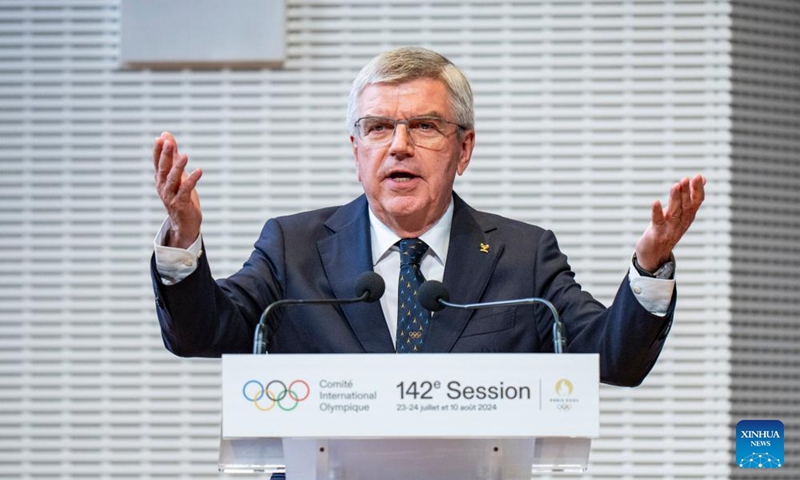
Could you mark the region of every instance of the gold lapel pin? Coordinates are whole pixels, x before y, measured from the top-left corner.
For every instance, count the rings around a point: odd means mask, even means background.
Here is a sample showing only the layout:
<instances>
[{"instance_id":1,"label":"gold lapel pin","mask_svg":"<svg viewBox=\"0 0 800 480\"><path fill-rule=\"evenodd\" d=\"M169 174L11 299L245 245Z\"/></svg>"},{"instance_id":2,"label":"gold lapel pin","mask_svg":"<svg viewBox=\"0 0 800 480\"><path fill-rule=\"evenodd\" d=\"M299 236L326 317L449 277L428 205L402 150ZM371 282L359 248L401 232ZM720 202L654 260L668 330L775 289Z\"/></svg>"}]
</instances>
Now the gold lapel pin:
<instances>
[{"instance_id":1,"label":"gold lapel pin","mask_svg":"<svg viewBox=\"0 0 800 480\"><path fill-rule=\"evenodd\" d=\"M480 252L483 253L489 253L490 244L481 243L480 244Z\"/></svg>"}]
</instances>

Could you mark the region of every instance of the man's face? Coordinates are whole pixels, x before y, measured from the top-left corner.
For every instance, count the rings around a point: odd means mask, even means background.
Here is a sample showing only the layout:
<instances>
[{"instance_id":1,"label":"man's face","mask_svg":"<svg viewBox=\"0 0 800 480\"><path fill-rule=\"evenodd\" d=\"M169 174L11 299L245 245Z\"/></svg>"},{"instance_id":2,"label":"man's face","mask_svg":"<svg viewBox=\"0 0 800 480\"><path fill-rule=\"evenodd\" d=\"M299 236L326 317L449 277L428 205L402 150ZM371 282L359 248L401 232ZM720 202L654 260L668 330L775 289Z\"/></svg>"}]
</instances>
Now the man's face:
<instances>
[{"instance_id":1,"label":"man's face","mask_svg":"<svg viewBox=\"0 0 800 480\"><path fill-rule=\"evenodd\" d=\"M350 137L358 175L372 210L379 219L399 234L420 234L435 223L445 211L449 203L456 174L461 175L468 166L474 144L474 131L461 132L453 125L444 142L435 150L414 145L409 135L406 125L398 125L391 140L384 145L374 146L356 137ZM452 122L456 121L449 105L449 92L442 82L429 79L418 79L399 84L373 84L366 87L360 96L358 117L377 116L400 120L423 116L437 116Z\"/></svg>"}]
</instances>

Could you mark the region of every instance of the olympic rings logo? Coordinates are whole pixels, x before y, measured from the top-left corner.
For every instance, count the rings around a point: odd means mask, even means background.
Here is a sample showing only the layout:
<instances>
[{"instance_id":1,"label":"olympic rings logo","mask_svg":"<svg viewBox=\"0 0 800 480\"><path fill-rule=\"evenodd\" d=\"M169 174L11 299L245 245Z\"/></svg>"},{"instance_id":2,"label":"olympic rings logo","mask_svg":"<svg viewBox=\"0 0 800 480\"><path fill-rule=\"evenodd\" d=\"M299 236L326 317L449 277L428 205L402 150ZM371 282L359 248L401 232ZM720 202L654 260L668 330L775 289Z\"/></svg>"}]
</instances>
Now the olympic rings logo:
<instances>
[{"instance_id":1,"label":"olympic rings logo","mask_svg":"<svg viewBox=\"0 0 800 480\"><path fill-rule=\"evenodd\" d=\"M259 411L270 411L277 405L282 411L292 411L302 402L306 400L310 394L310 387L304 380L296 380L290 383L288 387L283 381L277 380L273 380L265 385L256 380L250 380L243 385L242 392L244 397L247 401L252 403Z\"/></svg>"}]
</instances>

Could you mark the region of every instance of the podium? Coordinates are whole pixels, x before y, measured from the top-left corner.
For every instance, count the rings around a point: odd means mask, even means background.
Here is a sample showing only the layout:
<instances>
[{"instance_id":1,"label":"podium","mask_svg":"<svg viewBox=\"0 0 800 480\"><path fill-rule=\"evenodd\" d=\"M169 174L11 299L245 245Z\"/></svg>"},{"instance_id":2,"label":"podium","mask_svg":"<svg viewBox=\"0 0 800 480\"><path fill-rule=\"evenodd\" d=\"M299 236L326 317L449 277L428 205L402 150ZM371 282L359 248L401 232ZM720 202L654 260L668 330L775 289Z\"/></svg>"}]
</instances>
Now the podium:
<instances>
[{"instance_id":1,"label":"podium","mask_svg":"<svg viewBox=\"0 0 800 480\"><path fill-rule=\"evenodd\" d=\"M540 472L585 472L593 439L599 435L599 357L595 354L435 354L413 355L379 354L304 355L223 355L223 404L219 462L221 473L265 473L290 480L457 479L530 479Z\"/></svg>"}]
</instances>

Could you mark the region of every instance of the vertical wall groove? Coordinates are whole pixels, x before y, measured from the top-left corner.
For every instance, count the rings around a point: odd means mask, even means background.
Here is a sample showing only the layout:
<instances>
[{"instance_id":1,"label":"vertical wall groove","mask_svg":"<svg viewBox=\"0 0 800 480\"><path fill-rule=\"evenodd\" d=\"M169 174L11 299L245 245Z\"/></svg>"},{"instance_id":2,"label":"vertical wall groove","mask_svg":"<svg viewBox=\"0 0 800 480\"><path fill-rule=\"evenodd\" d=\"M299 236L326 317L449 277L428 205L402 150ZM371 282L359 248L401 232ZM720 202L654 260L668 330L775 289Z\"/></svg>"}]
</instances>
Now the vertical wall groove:
<instances>
[{"instance_id":1,"label":"vertical wall groove","mask_svg":"<svg viewBox=\"0 0 800 480\"><path fill-rule=\"evenodd\" d=\"M784 422L786 435L784 467L770 474L770 478L797 478L800 474L800 444L797 434L800 429L800 329L800 191L800 32L800 4L788 0L750 1L734 0L732 4L732 242L732 428L741 419L778 419ZM735 468L734 478L762 478L764 473Z\"/></svg>"}]
</instances>

